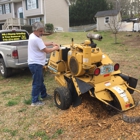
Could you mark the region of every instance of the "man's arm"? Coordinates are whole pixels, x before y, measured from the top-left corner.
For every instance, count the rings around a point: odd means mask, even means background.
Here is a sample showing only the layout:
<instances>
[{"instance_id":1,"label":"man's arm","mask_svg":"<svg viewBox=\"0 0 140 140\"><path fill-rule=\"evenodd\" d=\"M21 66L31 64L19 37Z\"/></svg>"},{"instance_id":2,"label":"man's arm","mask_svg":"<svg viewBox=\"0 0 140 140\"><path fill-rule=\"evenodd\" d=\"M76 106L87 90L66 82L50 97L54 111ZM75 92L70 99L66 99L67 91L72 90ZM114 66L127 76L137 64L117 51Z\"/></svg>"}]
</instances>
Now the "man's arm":
<instances>
[{"instance_id":1,"label":"man's arm","mask_svg":"<svg viewBox=\"0 0 140 140\"><path fill-rule=\"evenodd\" d=\"M59 50L59 47L56 43L54 46L54 43L52 48L47 48L47 47L43 49L44 52L49 53L53 52L54 51ZM50 46L49 44L48 46Z\"/></svg>"},{"instance_id":2,"label":"man's arm","mask_svg":"<svg viewBox=\"0 0 140 140\"><path fill-rule=\"evenodd\" d=\"M44 46L54 46L59 44L57 44L52 42L43 43L46 45Z\"/></svg>"},{"instance_id":3,"label":"man's arm","mask_svg":"<svg viewBox=\"0 0 140 140\"><path fill-rule=\"evenodd\" d=\"M48 42L43 44L45 44L45 46L52 46L53 44L53 42Z\"/></svg>"}]
</instances>

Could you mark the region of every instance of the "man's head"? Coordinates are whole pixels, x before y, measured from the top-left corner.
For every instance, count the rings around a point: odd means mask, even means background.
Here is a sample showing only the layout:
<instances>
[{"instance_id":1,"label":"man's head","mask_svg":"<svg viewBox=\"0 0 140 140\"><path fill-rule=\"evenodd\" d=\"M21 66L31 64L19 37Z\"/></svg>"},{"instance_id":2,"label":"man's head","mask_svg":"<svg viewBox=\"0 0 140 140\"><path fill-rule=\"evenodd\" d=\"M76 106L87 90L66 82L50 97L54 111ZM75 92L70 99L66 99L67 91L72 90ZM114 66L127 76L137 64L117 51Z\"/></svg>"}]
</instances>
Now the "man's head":
<instances>
[{"instance_id":1,"label":"man's head","mask_svg":"<svg viewBox=\"0 0 140 140\"><path fill-rule=\"evenodd\" d=\"M44 31L44 25L40 22L36 22L32 24L32 29L35 35L39 37L42 36L42 35Z\"/></svg>"}]
</instances>

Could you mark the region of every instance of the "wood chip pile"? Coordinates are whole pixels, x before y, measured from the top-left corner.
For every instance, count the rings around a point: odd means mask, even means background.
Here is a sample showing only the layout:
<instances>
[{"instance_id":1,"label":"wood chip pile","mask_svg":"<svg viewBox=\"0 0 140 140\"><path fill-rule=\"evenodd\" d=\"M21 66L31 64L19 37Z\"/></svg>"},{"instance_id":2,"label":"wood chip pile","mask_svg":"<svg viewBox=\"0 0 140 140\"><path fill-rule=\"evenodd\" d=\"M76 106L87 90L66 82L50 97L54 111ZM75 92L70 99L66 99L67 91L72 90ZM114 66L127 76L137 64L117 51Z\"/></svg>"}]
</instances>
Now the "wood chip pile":
<instances>
[{"instance_id":1,"label":"wood chip pile","mask_svg":"<svg viewBox=\"0 0 140 140\"><path fill-rule=\"evenodd\" d=\"M59 114L45 120L45 127L47 135L52 136L50 135L58 130L63 130L62 134L56 139L69 140L140 140L140 123L127 123L122 120L122 114L111 115L111 114L106 111L108 110L103 109L102 104L102 103L93 98L89 96L85 96L82 100L82 104L80 106L76 107L71 107L67 110L63 111ZM131 116L140 116L140 107L139 105L134 108L123 113L126 115ZM136 101L137 100L139 100L139 95L135 94Z\"/></svg>"}]
</instances>

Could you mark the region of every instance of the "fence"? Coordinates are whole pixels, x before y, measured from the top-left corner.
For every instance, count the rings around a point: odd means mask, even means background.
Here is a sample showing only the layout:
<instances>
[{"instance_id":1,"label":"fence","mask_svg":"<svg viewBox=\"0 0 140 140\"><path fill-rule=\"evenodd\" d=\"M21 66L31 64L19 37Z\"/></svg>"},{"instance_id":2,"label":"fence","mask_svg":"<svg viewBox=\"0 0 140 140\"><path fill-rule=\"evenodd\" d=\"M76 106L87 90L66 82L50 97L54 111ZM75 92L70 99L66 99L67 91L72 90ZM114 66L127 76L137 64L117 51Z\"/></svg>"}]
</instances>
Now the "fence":
<instances>
[{"instance_id":1,"label":"fence","mask_svg":"<svg viewBox=\"0 0 140 140\"><path fill-rule=\"evenodd\" d=\"M85 32L96 29L96 24L92 24L88 25L74 26L69 28L69 32Z\"/></svg>"}]
</instances>

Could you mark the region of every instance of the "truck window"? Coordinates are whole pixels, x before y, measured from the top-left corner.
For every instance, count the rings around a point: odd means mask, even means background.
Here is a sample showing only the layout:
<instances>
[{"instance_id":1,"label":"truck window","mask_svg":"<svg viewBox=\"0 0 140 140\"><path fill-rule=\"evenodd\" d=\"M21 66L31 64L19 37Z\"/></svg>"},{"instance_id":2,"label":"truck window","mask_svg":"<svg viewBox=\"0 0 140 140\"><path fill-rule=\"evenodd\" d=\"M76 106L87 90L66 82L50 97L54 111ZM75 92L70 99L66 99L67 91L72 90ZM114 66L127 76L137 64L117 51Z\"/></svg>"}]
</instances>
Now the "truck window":
<instances>
[{"instance_id":1,"label":"truck window","mask_svg":"<svg viewBox=\"0 0 140 140\"><path fill-rule=\"evenodd\" d=\"M27 40L29 37L28 33L24 31L14 31L16 30L12 31L8 30L10 31L3 32L5 31L1 32L0 33L0 41L12 41L23 40Z\"/></svg>"}]
</instances>

